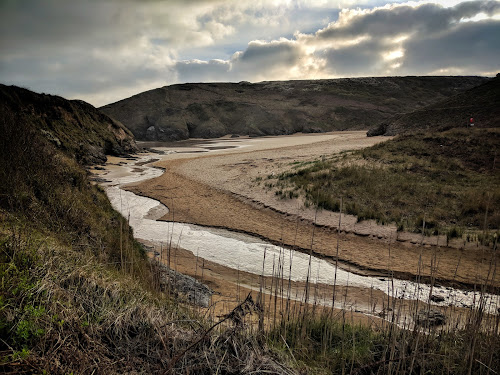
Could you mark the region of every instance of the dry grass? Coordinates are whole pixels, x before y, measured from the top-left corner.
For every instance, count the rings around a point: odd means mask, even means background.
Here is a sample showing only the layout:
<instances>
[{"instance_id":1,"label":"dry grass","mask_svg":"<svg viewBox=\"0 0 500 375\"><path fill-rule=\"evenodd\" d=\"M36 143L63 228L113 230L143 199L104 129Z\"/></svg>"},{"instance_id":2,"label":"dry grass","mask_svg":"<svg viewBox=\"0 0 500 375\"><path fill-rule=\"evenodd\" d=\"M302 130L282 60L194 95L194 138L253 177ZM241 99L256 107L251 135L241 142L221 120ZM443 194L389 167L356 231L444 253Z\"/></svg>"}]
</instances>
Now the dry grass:
<instances>
[{"instance_id":1,"label":"dry grass","mask_svg":"<svg viewBox=\"0 0 500 375\"><path fill-rule=\"evenodd\" d=\"M359 151L334 157L328 160L320 160L305 166L295 165L291 171L282 174L276 178L270 178L268 183L277 187L276 194L284 198L291 198L301 195L306 197L306 203L328 210L339 211L340 197L343 197L347 214L357 215L358 220L375 219L381 224L395 222L399 229L419 232L425 219L427 234L447 233L450 238L469 233L467 239L492 244L494 234L500 226L500 189L500 184L496 151L500 142L498 129L456 129L446 132L401 136L393 140Z\"/></svg>"},{"instance_id":2,"label":"dry grass","mask_svg":"<svg viewBox=\"0 0 500 375\"><path fill-rule=\"evenodd\" d=\"M2 228L0 273L3 281L0 311L0 329L2 334L0 368L7 373L40 372L45 371L56 374L79 373L211 373L247 373L263 371L270 373L285 373L289 372L262 348L260 339L246 331L243 321L255 308L251 301L246 301L237 309L216 322L197 316L165 294L144 287L140 279L127 275L99 262L92 253L72 250L36 233L14 232Z\"/></svg>"}]
</instances>

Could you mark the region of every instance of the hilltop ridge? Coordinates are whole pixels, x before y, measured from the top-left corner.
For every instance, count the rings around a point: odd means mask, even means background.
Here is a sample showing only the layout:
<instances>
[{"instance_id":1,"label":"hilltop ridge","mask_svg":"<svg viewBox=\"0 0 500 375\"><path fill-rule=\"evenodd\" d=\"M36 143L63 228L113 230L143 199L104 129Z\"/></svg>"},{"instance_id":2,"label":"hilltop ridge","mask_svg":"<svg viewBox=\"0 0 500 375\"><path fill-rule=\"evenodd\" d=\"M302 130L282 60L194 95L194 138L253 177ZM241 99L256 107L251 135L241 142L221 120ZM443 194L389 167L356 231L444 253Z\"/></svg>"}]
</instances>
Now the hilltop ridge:
<instances>
[{"instance_id":1,"label":"hilltop ridge","mask_svg":"<svg viewBox=\"0 0 500 375\"><path fill-rule=\"evenodd\" d=\"M101 163L106 161L106 154L113 155L124 155L138 150L131 132L121 123L109 117L88 103L81 100L68 100L58 96L45 94L39 94L24 88L0 84L0 109L3 116L13 116L18 119L18 126L25 128L35 129L54 145L83 164Z\"/></svg>"}]
</instances>

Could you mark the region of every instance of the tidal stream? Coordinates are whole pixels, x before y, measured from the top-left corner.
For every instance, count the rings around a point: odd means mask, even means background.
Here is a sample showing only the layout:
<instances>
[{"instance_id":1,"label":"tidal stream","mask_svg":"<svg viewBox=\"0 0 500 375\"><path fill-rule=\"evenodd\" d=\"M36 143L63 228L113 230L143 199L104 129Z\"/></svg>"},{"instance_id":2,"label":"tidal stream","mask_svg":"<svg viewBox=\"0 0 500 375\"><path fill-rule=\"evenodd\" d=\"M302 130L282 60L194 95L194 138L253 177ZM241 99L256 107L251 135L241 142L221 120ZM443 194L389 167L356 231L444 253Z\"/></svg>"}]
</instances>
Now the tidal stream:
<instances>
[{"instance_id":1,"label":"tidal stream","mask_svg":"<svg viewBox=\"0 0 500 375\"><path fill-rule=\"evenodd\" d=\"M430 285L404 280L359 275L338 267L334 263L299 252L268 243L256 237L231 231L188 224L160 221L156 220L168 213L168 208L160 202L150 198L139 196L124 189L125 185L161 176L163 170L148 165L148 160L157 159L157 155L147 155L135 160L124 160L118 165L114 165L101 176L107 180L101 183L115 209L128 219L136 237L140 241L166 246L170 245L190 251L197 256L224 266L258 275L273 276L273 265L277 264L278 260L282 262L283 280L306 281L307 278L314 283L345 285L379 290L393 297L428 302L430 293L438 300L442 298L441 302L431 302L431 304L443 306L451 305L470 308L477 305L483 300L485 312L497 315L500 304L500 296L486 293L481 296L480 292Z\"/></svg>"}]
</instances>

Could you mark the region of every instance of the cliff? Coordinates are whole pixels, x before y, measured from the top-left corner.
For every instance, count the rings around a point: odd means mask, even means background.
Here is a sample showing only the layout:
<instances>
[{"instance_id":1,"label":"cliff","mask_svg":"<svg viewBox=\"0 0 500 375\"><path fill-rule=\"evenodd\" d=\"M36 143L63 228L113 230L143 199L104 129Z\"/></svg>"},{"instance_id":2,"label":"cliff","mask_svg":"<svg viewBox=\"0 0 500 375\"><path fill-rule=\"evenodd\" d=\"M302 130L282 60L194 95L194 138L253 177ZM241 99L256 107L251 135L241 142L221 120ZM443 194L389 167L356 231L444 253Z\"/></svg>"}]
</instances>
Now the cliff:
<instances>
[{"instance_id":1,"label":"cliff","mask_svg":"<svg viewBox=\"0 0 500 375\"><path fill-rule=\"evenodd\" d=\"M18 127L27 131L28 128L35 130L36 134L43 136L59 149L83 164L103 163L106 159L106 155L123 155L138 150L132 133L120 123L104 114L88 103L78 100L67 100L62 97L44 94L38 94L26 89L14 86L8 86L0 84L0 110L3 116L15 116Z\"/></svg>"}]
</instances>

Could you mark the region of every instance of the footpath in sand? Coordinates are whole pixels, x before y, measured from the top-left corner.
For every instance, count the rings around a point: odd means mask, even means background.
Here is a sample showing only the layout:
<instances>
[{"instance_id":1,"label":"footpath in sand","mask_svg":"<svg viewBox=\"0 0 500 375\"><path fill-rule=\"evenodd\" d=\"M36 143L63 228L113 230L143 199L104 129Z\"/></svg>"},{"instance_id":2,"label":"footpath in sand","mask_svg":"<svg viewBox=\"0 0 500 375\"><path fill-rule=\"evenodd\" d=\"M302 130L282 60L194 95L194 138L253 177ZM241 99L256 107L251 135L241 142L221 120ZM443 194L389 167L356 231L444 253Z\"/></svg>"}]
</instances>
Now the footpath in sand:
<instances>
[{"instance_id":1,"label":"footpath in sand","mask_svg":"<svg viewBox=\"0 0 500 375\"><path fill-rule=\"evenodd\" d=\"M258 236L276 244L283 244L308 253L312 247L313 254L333 259L338 252L339 259L359 273L387 275L392 272L396 277L414 279L414 275L422 274L424 282L432 275L441 283L450 284L457 283L471 285L482 284L491 272L492 256L490 249L479 247L465 249L457 247L436 246L437 238L426 239L421 247L419 236L397 233L394 227L377 225L371 221L357 223L355 218L343 214L340 237L337 229L340 215L329 212L303 208L299 200L281 200L256 182L259 176L263 179L273 173L277 174L292 167L292 163L311 160L326 155L369 146L388 138L367 138L364 132L341 132L320 137L306 136L264 138L260 140L228 140L241 148L220 150L217 154L197 157L178 154L156 164L165 169L165 174L127 189L158 200L170 208L170 212L161 219L165 220L225 228ZM500 286L500 275L488 284ZM317 225L313 225L315 215Z\"/></svg>"}]
</instances>

